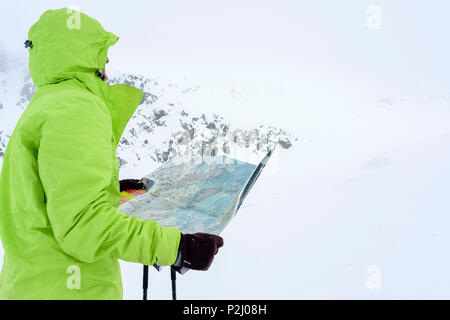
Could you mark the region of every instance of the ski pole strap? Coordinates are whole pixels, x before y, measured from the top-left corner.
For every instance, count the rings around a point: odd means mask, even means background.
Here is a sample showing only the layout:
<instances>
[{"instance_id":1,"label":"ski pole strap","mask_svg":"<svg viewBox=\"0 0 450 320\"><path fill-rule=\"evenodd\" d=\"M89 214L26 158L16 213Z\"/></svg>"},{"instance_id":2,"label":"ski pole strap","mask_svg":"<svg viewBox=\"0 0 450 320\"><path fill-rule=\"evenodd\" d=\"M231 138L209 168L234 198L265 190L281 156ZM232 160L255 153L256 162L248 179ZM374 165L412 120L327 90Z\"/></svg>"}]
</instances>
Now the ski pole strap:
<instances>
[{"instance_id":1,"label":"ski pole strap","mask_svg":"<svg viewBox=\"0 0 450 320\"><path fill-rule=\"evenodd\" d=\"M170 268L171 272L171 276L172 290L172 300L177 300L176 295L176 271L172 268Z\"/></svg>"},{"instance_id":2,"label":"ski pole strap","mask_svg":"<svg viewBox=\"0 0 450 320\"><path fill-rule=\"evenodd\" d=\"M143 265L143 300L147 300L147 296L148 282L148 276L149 270L147 265Z\"/></svg>"}]
</instances>

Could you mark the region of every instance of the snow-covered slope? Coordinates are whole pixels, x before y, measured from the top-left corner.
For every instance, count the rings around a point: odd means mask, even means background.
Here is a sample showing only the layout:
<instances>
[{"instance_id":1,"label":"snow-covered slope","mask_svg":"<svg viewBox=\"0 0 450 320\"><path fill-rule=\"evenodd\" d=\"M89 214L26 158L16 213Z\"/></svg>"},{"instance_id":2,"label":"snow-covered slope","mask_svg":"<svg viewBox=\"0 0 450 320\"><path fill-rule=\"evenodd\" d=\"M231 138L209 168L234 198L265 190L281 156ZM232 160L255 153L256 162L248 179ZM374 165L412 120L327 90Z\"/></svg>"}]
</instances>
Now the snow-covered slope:
<instances>
[{"instance_id":1,"label":"snow-covered slope","mask_svg":"<svg viewBox=\"0 0 450 320\"><path fill-rule=\"evenodd\" d=\"M34 92L34 86L32 86L31 80L27 70L26 61L23 57L16 56L8 53L0 43L0 130L7 134L11 133L26 104L24 100L29 100Z\"/></svg>"},{"instance_id":2,"label":"snow-covered slope","mask_svg":"<svg viewBox=\"0 0 450 320\"><path fill-rule=\"evenodd\" d=\"M277 158L271 159L271 165L279 168L268 175L263 175L245 201L238 214L223 233L225 243L209 272L190 272L178 279L178 294L180 299L291 299L312 298L329 299L448 298L450 260L446 254L450 240L449 225L450 193L450 100L443 98L420 101L390 99L390 105L378 100L354 110L343 111L343 121L309 134L308 139L302 139L289 150L282 150ZM141 265L122 262L125 297L138 300L141 296ZM170 279L168 269L158 273L151 269L150 280L150 299L170 299Z\"/></svg>"},{"instance_id":3,"label":"snow-covered slope","mask_svg":"<svg viewBox=\"0 0 450 320\"><path fill-rule=\"evenodd\" d=\"M144 100L131 119L119 144L118 150L119 162L123 168L127 166L139 167L143 164L150 162L163 163L175 157L183 157L191 155L214 155L227 154L231 156L255 163L263 157L267 151L279 145L282 149L289 149L297 139L285 130L262 124L249 128L238 128L218 114L199 114L191 111L189 106L184 103L185 97L193 90L201 90L201 88L182 88L175 84L163 82L139 75L120 74L110 78L110 84L123 83L131 85L144 91Z\"/></svg>"},{"instance_id":4,"label":"snow-covered slope","mask_svg":"<svg viewBox=\"0 0 450 320\"><path fill-rule=\"evenodd\" d=\"M278 142L282 146L246 199L238 214L223 233L225 244L208 272L190 272L178 278L178 296L182 299L212 299L385 298L448 298L450 260L446 254L450 240L449 225L450 193L450 98L444 95L419 100L380 97L369 103L339 110L339 117L324 119L323 125L310 130L297 141L285 130L264 125L265 119L261 119L262 127L240 128L212 113L220 114L220 108L211 107L211 114L198 114L184 103L192 90L201 95L201 88L180 86L141 76L113 74L112 82L130 83L146 91L146 100L139 108L127 128L119 148L122 177L138 176L178 153L210 151L221 152L225 142L237 149L236 154L250 155ZM18 105L26 74L18 76L17 84L8 89L7 99L12 102L0 111L0 153L13 127L4 117L16 118L23 105ZM141 299L142 265L121 261L125 299ZM151 268L149 295L151 299L170 299L170 278L167 268L159 273ZM259 146L252 138L263 135L269 138ZM235 131L242 140L227 139ZM330 114L337 114L335 105L329 105ZM188 138L177 144L179 136ZM0 94L0 102L6 97Z\"/></svg>"},{"instance_id":5,"label":"snow-covered slope","mask_svg":"<svg viewBox=\"0 0 450 320\"><path fill-rule=\"evenodd\" d=\"M0 157L3 157L4 155L9 138L9 136L5 133L2 131L0 131Z\"/></svg>"},{"instance_id":6,"label":"snow-covered slope","mask_svg":"<svg viewBox=\"0 0 450 320\"><path fill-rule=\"evenodd\" d=\"M137 170L165 162L177 156L202 155L215 155L226 154L255 163L262 158L267 151L278 146L288 150L297 139L285 130L261 123L254 127L241 128L236 126L219 115L191 112L192 107L184 104L185 97L195 90L202 90L198 87L187 88L171 83L153 79L142 75L126 74L110 75L109 84L123 83L131 85L144 91L144 99L129 123L118 146L118 156L121 167L128 166L137 167ZM0 65L0 132L0 138L4 145L12 132L15 124L36 90L32 82L26 67L19 62L5 59L9 64ZM9 57L3 50L3 56ZM0 142L0 158L2 146Z\"/></svg>"}]
</instances>

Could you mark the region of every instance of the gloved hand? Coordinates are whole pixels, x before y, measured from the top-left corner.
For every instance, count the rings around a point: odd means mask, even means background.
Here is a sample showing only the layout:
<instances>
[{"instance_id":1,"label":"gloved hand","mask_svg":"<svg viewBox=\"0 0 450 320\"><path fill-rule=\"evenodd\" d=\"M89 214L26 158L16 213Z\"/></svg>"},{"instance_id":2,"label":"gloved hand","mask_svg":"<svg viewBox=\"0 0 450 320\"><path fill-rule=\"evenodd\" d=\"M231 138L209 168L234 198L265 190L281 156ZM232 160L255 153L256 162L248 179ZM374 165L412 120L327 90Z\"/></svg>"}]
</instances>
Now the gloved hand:
<instances>
[{"instance_id":1,"label":"gloved hand","mask_svg":"<svg viewBox=\"0 0 450 320\"><path fill-rule=\"evenodd\" d=\"M132 179L125 179L119 181L120 186L120 190L121 192L128 189L144 189L145 187L144 183L142 180Z\"/></svg>"},{"instance_id":2,"label":"gloved hand","mask_svg":"<svg viewBox=\"0 0 450 320\"><path fill-rule=\"evenodd\" d=\"M219 248L223 246L223 240L220 236L204 233L196 233L192 234L181 234L178 256L176 262L172 267L175 271L179 271L184 268L204 271L208 270L213 261L214 257L217 253Z\"/></svg>"}]
</instances>

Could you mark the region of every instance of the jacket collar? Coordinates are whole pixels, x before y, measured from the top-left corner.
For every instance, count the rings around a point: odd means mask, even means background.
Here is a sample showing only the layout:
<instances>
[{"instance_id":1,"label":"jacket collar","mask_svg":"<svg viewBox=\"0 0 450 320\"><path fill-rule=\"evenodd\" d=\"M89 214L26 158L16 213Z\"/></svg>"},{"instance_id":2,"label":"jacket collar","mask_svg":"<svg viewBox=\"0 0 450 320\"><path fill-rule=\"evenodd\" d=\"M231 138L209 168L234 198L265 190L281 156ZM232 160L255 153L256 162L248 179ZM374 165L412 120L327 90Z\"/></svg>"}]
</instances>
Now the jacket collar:
<instances>
[{"instance_id":1,"label":"jacket collar","mask_svg":"<svg viewBox=\"0 0 450 320\"><path fill-rule=\"evenodd\" d=\"M105 85L105 93L104 100L110 112L112 123L113 132L115 139L115 145L117 145L127 124L138 106L141 102L144 94L141 90L131 86L123 84L118 84L114 85Z\"/></svg>"},{"instance_id":2,"label":"jacket collar","mask_svg":"<svg viewBox=\"0 0 450 320\"><path fill-rule=\"evenodd\" d=\"M108 108L111 117L113 133L116 148L127 124L137 108L142 101L144 94L142 91L134 87L128 85L122 84L109 85L94 74L82 77L77 77L77 80L88 90L103 100Z\"/></svg>"}]
</instances>

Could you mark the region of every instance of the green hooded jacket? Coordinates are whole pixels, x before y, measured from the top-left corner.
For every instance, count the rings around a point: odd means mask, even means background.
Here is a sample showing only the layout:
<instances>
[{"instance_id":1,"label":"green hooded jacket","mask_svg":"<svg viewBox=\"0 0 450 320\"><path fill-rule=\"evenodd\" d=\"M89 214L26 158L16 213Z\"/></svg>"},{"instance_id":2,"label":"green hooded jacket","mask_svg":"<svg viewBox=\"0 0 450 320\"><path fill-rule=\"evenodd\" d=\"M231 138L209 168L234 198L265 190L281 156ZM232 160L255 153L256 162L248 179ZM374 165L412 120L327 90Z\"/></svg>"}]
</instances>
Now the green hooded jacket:
<instances>
[{"instance_id":1,"label":"green hooded jacket","mask_svg":"<svg viewBox=\"0 0 450 320\"><path fill-rule=\"evenodd\" d=\"M155 222L128 216L118 209L120 198L118 175L119 168L116 153L117 144L128 121L141 101L144 93L128 85L108 85L95 74L106 65L108 48L117 42L117 36L105 30L97 21L82 13L68 9L46 11L28 32L33 47L28 48L30 73L37 90L17 124L6 149L0 179L0 235L5 252L3 266L0 277L0 299L122 299L122 282L118 259L145 264L172 265L176 260L180 237L179 229L162 227Z\"/></svg>"}]
</instances>

